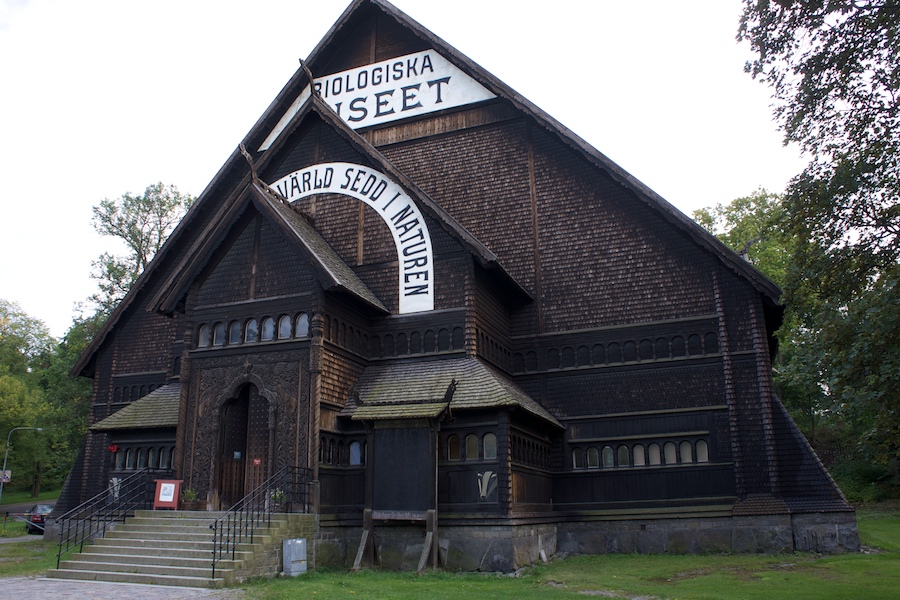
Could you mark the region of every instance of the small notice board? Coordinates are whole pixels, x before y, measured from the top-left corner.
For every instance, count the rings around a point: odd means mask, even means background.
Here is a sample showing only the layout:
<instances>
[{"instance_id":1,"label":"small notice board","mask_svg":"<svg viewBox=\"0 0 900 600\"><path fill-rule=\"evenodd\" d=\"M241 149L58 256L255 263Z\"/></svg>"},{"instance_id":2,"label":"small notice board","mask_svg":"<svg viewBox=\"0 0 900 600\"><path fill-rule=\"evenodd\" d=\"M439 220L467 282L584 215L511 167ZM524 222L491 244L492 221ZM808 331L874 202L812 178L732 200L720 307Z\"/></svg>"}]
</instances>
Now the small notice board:
<instances>
[{"instance_id":1,"label":"small notice board","mask_svg":"<svg viewBox=\"0 0 900 600\"><path fill-rule=\"evenodd\" d=\"M180 495L180 487L183 480L156 480L156 491L154 497L153 509L166 508L177 509Z\"/></svg>"}]
</instances>

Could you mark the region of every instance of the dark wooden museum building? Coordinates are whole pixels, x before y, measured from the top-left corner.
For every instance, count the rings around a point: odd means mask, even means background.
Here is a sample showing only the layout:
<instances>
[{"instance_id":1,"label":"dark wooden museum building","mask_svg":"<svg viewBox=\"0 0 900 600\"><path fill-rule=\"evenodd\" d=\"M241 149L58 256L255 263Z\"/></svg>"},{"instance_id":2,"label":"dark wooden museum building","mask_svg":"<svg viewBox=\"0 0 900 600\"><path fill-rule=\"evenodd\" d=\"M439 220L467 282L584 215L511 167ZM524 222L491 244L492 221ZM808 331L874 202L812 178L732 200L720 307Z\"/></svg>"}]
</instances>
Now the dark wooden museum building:
<instances>
[{"instance_id":1,"label":"dark wooden museum building","mask_svg":"<svg viewBox=\"0 0 900 600\"><path fill-rule=\"evenodd\" d=\"M310 468L319 533L315 542L316 564L353 565L367 514L383 564L401 566L423 546L420 516L434 510L442 563L454 569L510 570L555 553L841 550L858 549L855 514L783 407L772 384L771 361L782 314L778 287L671 205L520 95L384 0L355 0L296 72L208 186L80 360L76 371L94 379L91 430L60 503L71 506L103 490L112 479L144 467L170 468L213 509L227 508L282 466Z\"/></svg>"}]
</instances>

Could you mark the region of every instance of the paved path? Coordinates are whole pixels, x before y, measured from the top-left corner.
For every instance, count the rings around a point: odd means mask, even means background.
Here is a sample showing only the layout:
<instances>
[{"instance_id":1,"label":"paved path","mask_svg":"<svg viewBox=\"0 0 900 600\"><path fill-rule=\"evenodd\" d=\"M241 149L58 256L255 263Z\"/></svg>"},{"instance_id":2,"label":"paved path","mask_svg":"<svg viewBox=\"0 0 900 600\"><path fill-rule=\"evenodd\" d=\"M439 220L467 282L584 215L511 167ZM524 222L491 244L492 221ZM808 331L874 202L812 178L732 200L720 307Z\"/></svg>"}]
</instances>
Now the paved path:
<instances>
[{"instance_id":1,"label":"paved path","mask_svg":"<svg viewBox=\"0 0 900 600\"><path fill-rule=\"evenodd\" d=\"M165 586L121 583L90 582L39 577L18 577L14 578L0 578L0 596L5 600L21 599L36 600L48 599L59 600L121 600L125 598L132 600L241 600L245 598L244 591L235 589L213 590Z\"/></svg>"}]
</instances>

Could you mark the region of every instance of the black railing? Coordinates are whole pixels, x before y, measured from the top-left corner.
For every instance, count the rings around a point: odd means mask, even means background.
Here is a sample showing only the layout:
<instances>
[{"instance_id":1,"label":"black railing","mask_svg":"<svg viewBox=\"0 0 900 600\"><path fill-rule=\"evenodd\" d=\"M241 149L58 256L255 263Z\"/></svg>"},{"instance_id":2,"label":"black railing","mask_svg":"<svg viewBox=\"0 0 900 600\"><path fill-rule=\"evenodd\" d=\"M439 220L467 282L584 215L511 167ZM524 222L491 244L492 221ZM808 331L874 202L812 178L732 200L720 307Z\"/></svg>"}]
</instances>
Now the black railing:
<instances>
[{"instance_id":1,"label":"black railing","mask_svg":"<svg viewBox=\"0 0 900 600\"><path fill-rule=\"evenodd\" d=\"M253 533L256 528L270 524L272 514L282 512L309 512L309 492L310 470L305 468L287 466L282 468L239 501L209 527L213 530L212 571L212 578L215 578L216 563L226 558L234 559L238 545L247 541L253 544Z\"/></svg>"},{"instance_id":2,"label":"black railing","mask_svg":"<svg viewBox=\"0 0 900 600\"><path fill-rule=\"evenodd\" d=\"M172 479L175 471L144 468L121 480L114 480L107 489L57 518L56 523L59 528L59 545L57 557L57 569L63 555L76 547L81 551L85 542L97 537L103 537L110 525L123 522L137 510L152 508L155 479Z\"/></svg>"}]
</instances>

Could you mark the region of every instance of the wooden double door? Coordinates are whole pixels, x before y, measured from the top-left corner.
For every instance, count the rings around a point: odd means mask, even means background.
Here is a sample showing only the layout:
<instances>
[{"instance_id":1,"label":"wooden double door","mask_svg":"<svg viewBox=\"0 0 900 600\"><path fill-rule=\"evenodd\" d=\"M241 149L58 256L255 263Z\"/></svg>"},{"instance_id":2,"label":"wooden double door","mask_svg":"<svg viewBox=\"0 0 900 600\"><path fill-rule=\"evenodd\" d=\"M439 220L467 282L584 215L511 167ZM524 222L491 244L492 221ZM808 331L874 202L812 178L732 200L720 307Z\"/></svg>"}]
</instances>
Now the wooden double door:
<instances>
[{"instance_id":1,"label":"wooden double door","mask_svg":"<svg viewBox=\"0 0 900 600\"><path fill-rule=\"evenodd\" d=\"M217 487L222 508L230 508L248 493L264 482L269 476L269 413L267 400L259 394L258 388L251 383L240 389L237 397L227 402L223 408L219 431L219 441L220 453L218 463Z\"/></svg>"}]
</instances>

